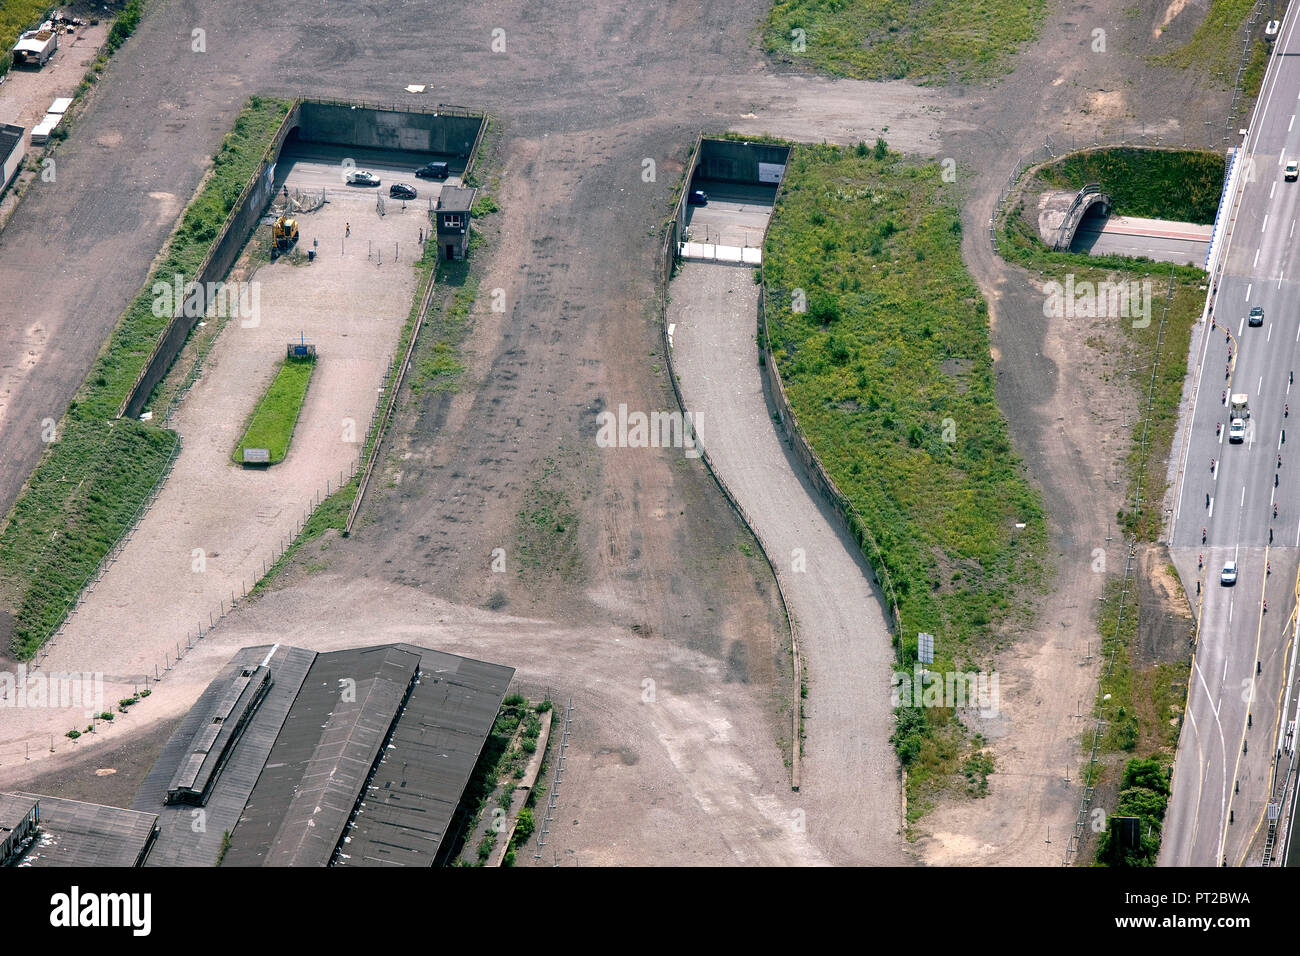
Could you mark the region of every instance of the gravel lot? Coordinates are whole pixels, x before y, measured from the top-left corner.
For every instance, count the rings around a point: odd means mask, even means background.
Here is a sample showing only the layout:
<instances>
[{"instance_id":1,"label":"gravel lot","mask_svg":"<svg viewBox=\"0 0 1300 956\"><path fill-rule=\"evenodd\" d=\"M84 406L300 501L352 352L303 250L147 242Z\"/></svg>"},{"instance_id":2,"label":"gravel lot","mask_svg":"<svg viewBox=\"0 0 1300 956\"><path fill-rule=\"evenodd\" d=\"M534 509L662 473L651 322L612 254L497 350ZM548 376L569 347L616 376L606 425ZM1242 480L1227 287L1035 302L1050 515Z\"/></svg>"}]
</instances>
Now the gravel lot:
<instances>
[{"instance_id":1,"label":"gravel lot","mask_svg":"<svg viewBox=\"0 0 1300 956\"><path fill-rule=\"evenodd\" d=\"M59 182L29 192L0 238L0 355L24 356L0 386L0 505L7 508L39 453L39 419L59 415L199 179L240 104L250 93L333 95L395 101L406 82L433 82L431 98L493 110L501 130L496 247L483 263L483 287L506 290L506 314L477 310L463 390L404 403L380 487L357 534L303 556L326 571L291 575L283 590L239 611L165 679L160 692L105 734L27 763L9 746L0 755L0 787L49 771L62 788L125 804L134 791L131 770L237 645L270 639L370 643L397 635L511 664L574 703L578 716L560 813L574 819L553 842L560 862L834 862L871 856L816 812L861 781L825 760L825 792L790 794L780 744L791 689L780 685L781 617L767 567L738 549L748 537L704 470L672 454L598 455L590 440L598 407L670 408L653 309L655 236L694 133L728 128L847 143L884 134L893 147L955 158L968 197L965 254L992 307L1001 399L1015 440L1047 497L1062 572L1035 629L1000 661L1004 707L1013 716L987 800L940 806L923 850L929 862L1059 862L1077 794L1059 775L1078 764L1075 689L1093 686L1080 662L1101 580L1085 564L1105 539L1118 494L1111 481L1127 445L1111 390L1097 402L1106 371L1083 345L1085 329L1043 326L1040 293L990 254L984 227L1009 168L1050 134L1121 136L1156 127L1197 139L1207 106L1223 107L1224 95L1202 96L1195 77L1148 68L1141 39L1165 8L1143 0L1133 30L1138 39L1101 63L1088 50L1093 23L1128 23L1120 2L1061 4L1014 75L988 88L947 90L842 82L770 72L751 44L766 2L708 6L557 2L543 10L496 2L421 12L394 32L390 13L370 7L327 5L302 24L252 0L178 1L150 8L136 35L116 57L87 112L59 153ZM578 513L583 571L570 579L491 574L490 549L515 546L519 515L542 464L555 457ZM641 704L642 680L656 676L661 706ZM193 28L207 30L207 54L188 52ZM507 53L490 54L491 30L506 30ZM814 825L802 834L791 823L805 806ZM656 182L642 181L643 159L657 159ZM157 592L178 586L172 576L148 580Z\"/></svg>"}]
</instances>

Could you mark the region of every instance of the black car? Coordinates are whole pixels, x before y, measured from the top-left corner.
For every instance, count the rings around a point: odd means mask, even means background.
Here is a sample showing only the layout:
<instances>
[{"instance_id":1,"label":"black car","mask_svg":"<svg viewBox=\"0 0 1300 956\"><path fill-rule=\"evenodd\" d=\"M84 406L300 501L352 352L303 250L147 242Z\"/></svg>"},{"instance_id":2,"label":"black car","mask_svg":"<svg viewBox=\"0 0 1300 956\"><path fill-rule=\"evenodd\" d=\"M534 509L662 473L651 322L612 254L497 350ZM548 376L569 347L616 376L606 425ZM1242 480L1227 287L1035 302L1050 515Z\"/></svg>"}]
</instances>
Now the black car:
<instances>
[{"instance_id":1,"label":"black car","mask_svg":"<svg viewBox=\"0 0 1300 956\"><path fill-rule=\"evenodd\" d=\"M407 200L413 200L417 198L417 191L413 186L403 183L396 183L391 185L389 193L391 198Z\"/></svg>"},{"instance_id":2,"label":"black car","mask_svg":"<svg viewBox=\"0 0 1300 956\"><path fill-rule=\"evenodd\" d=\"M688 204L693 205L702 206L707 205L708 201L707 194L701 190L692 190L688 196Z\"/></svg>"},{"instance_id":3,"label":"black car","mask_svg":"<svg viewBox=\"0 0 1300 956\"><path fill-rule=\"evenodd\" d=\"M449 172L447 162L430 162L415 171L415 175L419 178L440 179L444 179L448 178Z\"/></svg>"},{"instance_id":4,"label":"black car","mask_svg":"<svg viewBox=\"0 0 1300 956\"><path fill-rule=\"evenodd\" d=\"M1258 327L1263 325L1264 319L1264 312L1261 306L1254 306L1250 311L1248 317L1248 324L1252 327Z\"/></svg>"}]
</instances>

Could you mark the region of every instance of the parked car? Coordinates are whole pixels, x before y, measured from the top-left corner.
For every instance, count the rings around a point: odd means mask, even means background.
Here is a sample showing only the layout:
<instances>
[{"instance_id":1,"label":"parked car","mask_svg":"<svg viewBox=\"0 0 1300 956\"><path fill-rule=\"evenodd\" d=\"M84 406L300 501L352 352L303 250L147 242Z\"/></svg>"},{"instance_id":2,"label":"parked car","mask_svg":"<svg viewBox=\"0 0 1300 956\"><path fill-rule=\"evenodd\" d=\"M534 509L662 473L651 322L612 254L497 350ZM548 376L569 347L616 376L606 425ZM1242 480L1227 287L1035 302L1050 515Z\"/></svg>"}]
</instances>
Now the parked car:
<instances>
[{"instance_id":1,"label":"parked car","mask_svg":"<svg viewBox=\"0 0 1300 956\"><path fill-rule=\"evenodd\" d=\"M688 196L688 205L702 206L707 205L708 201L707 194L701 190L692 190Z\"/></svg>"},{"instance_id":2,"label":"parked car","mask_svg":"<svg viewBox=\"0 0 1300 956\"><path fill-rule=\"evenodd\" d=\"M1287 162L1285 166L1284 177L1284 181L1296 181L1300 176L1300 161L1293 159Z\"/></svg>"},{"instance_id":3,"label":"parked car","mask_svg":"<svg viewBox=\"0 0 1300 956\"><path fill-rule=\"evenodd\" d=\"M1267 42L1271 42L1275 40L1278 34L1280 27L1280 22L1277 20L1271 20L1267 22L1264 35Z\"/></svg>"},{"instance_id":4,"label":"parked car","mask_svg":"<svg viewBox=\"0 0 1300 956\"><path fill-rule=\"evenodd\" d=\"M449 174L448 164L445 162L429 162L415 171L415 176L419 178L440 179L447 179Z\"/></svg>"},{"instance_id":5,"label":"parked car","mask_svg":"<svg viewBox=\"0 0 1300 956\"><path fill-rule=\"evenodd\" d=\"M1264 319L1264 311L1261 306L1256 306L1251 308L1248 317L1248 325L1252 327L1259 327L1263 325Z\"/></svg>"},{"instance_id":6,"label":"parked car","mask_svg":"<svg viewBox=\"0 0 1300 956\"><path fill-rule=\"evenodd\" d=\"M1229 560L1224 566L1221 572L1220 578L1222 586L1231 586L1236 583L1238 574L1237 563L1235 560Z\"/></svg>"},{"instance_id":7,"label":"parked car","mask_svg":"<svg viewBox=\"0 0 1300 956\"><path fill-rule=\"evenodd\" d=\"M417 198L417 191L412 185L404 183L396 183L390 186L389 194L391 198L407 200L413 200Z\"/></svg>"},{"instance_id":8,"label":"parked car","mask_svg":"<svg viewBox=\"0 0 1300 956\"><path fill-rule=\"evenodd\" d=\"M369 171L356 169L350 171L347 175L347 182L350 185L367 186L379 186L381 182L380 178L375 174Z\"/></svg>"}]
</instances>

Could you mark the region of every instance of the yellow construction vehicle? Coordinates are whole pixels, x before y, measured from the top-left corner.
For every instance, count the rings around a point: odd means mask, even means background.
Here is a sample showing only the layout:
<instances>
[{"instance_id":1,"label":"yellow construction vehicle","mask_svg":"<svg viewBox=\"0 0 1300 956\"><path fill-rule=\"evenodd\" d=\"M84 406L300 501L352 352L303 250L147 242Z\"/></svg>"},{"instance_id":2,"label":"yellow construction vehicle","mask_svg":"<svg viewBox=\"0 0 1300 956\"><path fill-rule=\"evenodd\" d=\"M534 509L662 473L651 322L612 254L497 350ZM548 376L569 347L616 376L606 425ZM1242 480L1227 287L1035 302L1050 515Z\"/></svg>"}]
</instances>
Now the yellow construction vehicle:
<instances>
[{"instance_id":1,"label":"yellow construction vehicle","mask_svg":"<svg viewBox=\"0 0 1300 956\"><path fill-rule=\"evenodd\" d=\"M288 251L299 239L299 230L296 220L281 215L273 224L272 234L274 247L281 252Z\"/></svg>"}]
</instances>

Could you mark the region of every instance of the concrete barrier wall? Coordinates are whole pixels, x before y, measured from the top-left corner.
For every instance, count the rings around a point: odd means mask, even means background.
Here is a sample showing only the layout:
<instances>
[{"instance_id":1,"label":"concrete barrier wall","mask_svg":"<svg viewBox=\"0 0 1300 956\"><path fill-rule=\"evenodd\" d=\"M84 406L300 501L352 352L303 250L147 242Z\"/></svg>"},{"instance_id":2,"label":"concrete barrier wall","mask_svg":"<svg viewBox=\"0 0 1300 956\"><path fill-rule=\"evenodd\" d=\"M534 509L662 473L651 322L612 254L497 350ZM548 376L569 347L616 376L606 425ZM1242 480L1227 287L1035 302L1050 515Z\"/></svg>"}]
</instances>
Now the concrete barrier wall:
<instances>
[{"instance_id":1,"label":"concrete barrier wall","mask_svg":"<svg viewBox=\"0 0 1300 956\"><path fill-rule=\"evenodd\" d=\"M303 142L434 153L469 158L484 122L483 116L449 114L436 111L410 111L305 100L300 104L299 135Z\"/></svg>"},{"instance_id":2,"label":"concrete barrier wall","mask_svg":"<svg viewBox=\"0 0 1300 956\"><path fill-rule=\"evenodd\" d=\"M207 282L219 282L227 275L273 196L275 164L286 137L298 124L299 105L295 105L283 121L257 170L246 185L193 279L205 287ZM184 301L177 303L175 314L159 341L119 412L120 416L135 417L142 412L152 392L167 374L200 317L184 315ZM167 275L163 280L172 281Z\"/></svg>"},{"instance_id":3,"label":"concrete barrier wall","mask_svg":"<svg viewBox=\"0 0 1300 956\"><path fill-rule=\"evenodd\" d=\"M209 282L220 282L228 274L274 196L275 166L285 141L295 129L304 141L424 151L470 157L478 144L486 119L483 115L429 111L404 111L373 106L350 106L346 104L300 101L292 108L273 139L261 164L246 186L193 279L206 287ZM134 418L142 412L152 392L166 376L200 318L182 314L183 303L178 303L177 311L118 414ZM360 138L354 141L345 137L354 134Z\"/></svg>"},{"instance_id":4,"label":"concrete barrier wall","mask_svg":"<svg viewBox=\"0 0 1300 956\"><path fill-rule=\"evenodd\" d=\"M700 145L698 163L698 175L702 178L718 181L746 184L760 184L759 163L784 165L788 162L790 147L783 145L714 139L703 139Z\"/></svg>"},{"instance_id":5,"label":"concrete barrier wall","mask_svg":"<svg viewBox=\"0 0 1300 956\"><path fill-rule=\"evenodd\" d=\"M671 279L672 272L671 267L675 262L682 239L682 232L685 220L688 195L699 163L702 138L697 136L684 172L682 183L682 190L674 210L674 218L670 224L671 244L668 253L669 268L666 274Z\"/></svg>"}]
</instances>

